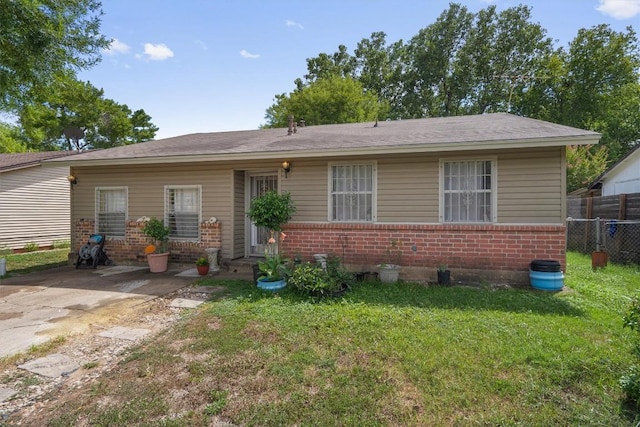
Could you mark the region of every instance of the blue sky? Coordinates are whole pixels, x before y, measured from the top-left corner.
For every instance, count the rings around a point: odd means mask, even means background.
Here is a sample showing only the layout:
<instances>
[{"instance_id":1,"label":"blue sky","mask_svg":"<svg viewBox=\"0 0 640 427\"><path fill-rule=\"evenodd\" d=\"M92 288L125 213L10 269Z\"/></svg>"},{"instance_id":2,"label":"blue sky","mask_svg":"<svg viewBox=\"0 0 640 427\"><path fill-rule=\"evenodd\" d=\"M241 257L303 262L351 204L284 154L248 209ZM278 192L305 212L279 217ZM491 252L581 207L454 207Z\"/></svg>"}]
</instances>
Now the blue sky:
<instances>
[{"instance_id":1,"label":"blue sky","mask_svg":"<svg viewBox=\"0 0 640 427\"><path fill-rule=\"evenodd\" d=\"M389 43L401 40L406 41L430 24L448 7L450 0L393 1L381 0L304 1L266 0L103 0L102 34L113 40L110 50L104 52L102 62L90 70L81 72L79 77L104 90L106 97L128 105L132 110L143 108L159 128L156 139L191 133L254 129L265 122L264 111L273 103L275 94L293 91L295 79L306 73L306 59L322 53L333 53L343 43L351 54L359 41L377 31L385 32ZM459 0L473 13L494 3L499 10L522 3L532 6L533 21L541 23L557 46L567 46L580 29L604 23L619 31L630 25L640 32L640 0Z\"/></svg>"}]
</instances>

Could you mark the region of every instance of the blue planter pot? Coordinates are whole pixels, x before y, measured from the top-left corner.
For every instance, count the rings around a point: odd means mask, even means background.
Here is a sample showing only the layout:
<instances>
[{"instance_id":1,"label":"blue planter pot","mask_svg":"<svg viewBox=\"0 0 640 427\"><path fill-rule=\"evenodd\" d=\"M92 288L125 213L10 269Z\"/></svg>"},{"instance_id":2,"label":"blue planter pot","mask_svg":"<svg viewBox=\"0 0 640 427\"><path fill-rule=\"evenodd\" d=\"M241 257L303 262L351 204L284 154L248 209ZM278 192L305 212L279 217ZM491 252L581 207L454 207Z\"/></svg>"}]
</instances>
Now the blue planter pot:
<instances>
[{"instance_id":1,"label":"blue planter pot","mask_svg":"<svg viewBox=\"0 0 640 427\"><path fill-rule=\"evenodd\" d=\"M271 291L275 291L283 289L286 285L286 280L284 279L272 281L274 280L269 280L264 277L260 277L257 281L257 287L261 289Z\"/></svg>"},{"instance_id":2,"label":"blue planter pot","mask_svg":"<svg viewBox=\"0 0 640 427\"><path fill-rule=\"evenodd\" d=\"M559 291L563 289L564 283L564 276L561 271L557 272L545 272L530 270L530 279L531 285L534 289L546 291Z\"/></svg>"}]
</instances>

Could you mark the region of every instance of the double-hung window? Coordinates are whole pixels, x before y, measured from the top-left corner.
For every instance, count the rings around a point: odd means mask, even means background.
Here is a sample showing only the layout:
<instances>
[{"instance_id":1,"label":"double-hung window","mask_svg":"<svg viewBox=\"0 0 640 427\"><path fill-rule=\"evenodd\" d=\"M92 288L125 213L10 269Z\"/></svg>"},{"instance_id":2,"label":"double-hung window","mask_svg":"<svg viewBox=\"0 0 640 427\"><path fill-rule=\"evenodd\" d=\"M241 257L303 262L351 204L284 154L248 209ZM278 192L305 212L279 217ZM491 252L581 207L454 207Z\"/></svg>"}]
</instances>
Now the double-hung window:
<instances>
[{"instance_id":1,"label":"double-hung window","mask_svg":"<svg viewBox=\"0 0 640 427\"><path fill-rule=\"evenodd\" d=\"M125 237L125 225L127 210L127 202L128 196L126 187L96 187L95 208L96 215L95 224L95 229L97 233L103 233L110 237Z\"/></svg>"},{"instance_id":2,"label":"double-hung window","mask_svg":"<svg viewBox=\"0 0 640 427\"><path fill-rule=\"evenodd\" d=\"M453 161L442 160L440 164L441 201L440 206L440 217L442 222L461 223L490 223L496 221L496 200L495 187L496 171L495 160L475 160Z\"/></svg>"},{"instance_id":3,"label":"double-hung window","mask_svg":"<svg viewBox=\"0 0 640 427\"><path fill-rule=\"evenodd\" d=\"M201 186L167 186L165 189L165 223L171 228L171 232L170 236L174 238L195 239L199 239L199 229L201 210Z\"/></svg>"},{"instance_id":4,"label":"double-hung window","mask_svg":"<svg viewBox=\"0 0 640 427\"><path fill-rule=\"evenodd\" d=\"M336 222L375 222L375 196L376 168L374 163L358 163L356 164L330 164L329 185L330 192L329 209L329 220Z\"/></svg>"}]
</instances>

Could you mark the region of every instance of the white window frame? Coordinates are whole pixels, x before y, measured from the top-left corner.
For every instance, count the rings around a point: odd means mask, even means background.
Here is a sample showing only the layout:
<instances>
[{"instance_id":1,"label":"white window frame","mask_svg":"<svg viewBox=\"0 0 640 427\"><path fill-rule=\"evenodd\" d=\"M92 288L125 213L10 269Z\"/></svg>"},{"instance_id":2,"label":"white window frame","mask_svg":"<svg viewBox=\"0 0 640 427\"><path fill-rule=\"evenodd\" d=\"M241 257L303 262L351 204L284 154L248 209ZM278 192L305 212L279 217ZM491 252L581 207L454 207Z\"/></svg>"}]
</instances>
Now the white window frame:
<instances>
[{"instance_id":1,"label":"white window frame","mask_svg":"<svg viewBox=\"0 0 640 427\"><path fill-rule=\"evenodd\" d=\"M498 219L497 213L498 199L498 177L497 156L490 156L488 157L475 157L453 158L441 158L439 161L439 219L440 223L455 224L455 223L464 224L489 224L496 223ZM491 217L490 221L446 221L445 208L445 179L444 172L446 163L461 162L485 162L487 161L491 162L491 194L490 198L491 202Z\"/></svg>"},{"instance_id":2,"label":"white window frame","mask_svg":"<svg viewBox=\"0 0 640 427\"><path fill-rule=\"evenodd\" d=\"M170 225L169 216L170 216L169 195L170 190L181 190L194 189L198 191L197 212L198 217L197 222L197 236L179 236L172 234L170 236L170 240L177 241L199 241L200 237L200 226L202 215L202 185L165 185L164 190L164 222L166 225Z\"/></svg>"},{"instance_id":3,"label":"white window frame","mask_svg":"<svg viewBox=\"0 0 640 427\"><path fill-rule=\"evenodd\" d=\"M128 187L117 186L119 187L95 187L95 211L94 227L95 233L103 233L110 238L126 238L126 221L128 217ZM100 222L99 217L102 212L100 208L101 203L101 192L105 192L108 191L122 191L124 194L124 212L117 212L124 214L122 225L122 234L110 234L100 230Z\"/></svg>"},{"instance_id":4,"label":"white window frame","mask_svg":"<svg viewBox=\"0 0 640 427\"><path fill-rule=\"evenodd\" d=\"M328 165L328 185L327 189L328 197L328 210L327 217L329 222L340 223L375 223L377 220L377 162L373 161L361 162L353 161L355 162L330 162ZM333 167L343 167L348 166L352 167L357 166L371 166L371 177L372 181L371 186L371 218L364 220L339 220L333 218Z\"/></svg>"}]
</instances>

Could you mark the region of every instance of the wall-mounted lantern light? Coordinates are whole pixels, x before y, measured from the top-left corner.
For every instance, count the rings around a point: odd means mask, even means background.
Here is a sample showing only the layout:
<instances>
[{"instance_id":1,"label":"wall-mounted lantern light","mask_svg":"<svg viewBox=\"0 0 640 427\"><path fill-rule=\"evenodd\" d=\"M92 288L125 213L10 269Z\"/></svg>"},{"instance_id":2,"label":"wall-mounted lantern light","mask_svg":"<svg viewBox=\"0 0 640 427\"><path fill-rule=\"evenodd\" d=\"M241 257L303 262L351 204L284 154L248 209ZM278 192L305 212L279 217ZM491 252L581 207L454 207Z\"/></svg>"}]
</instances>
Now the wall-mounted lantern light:
<instances>
[{"instance_id":1,"label":"wall-mounted lantern light","mask_svg":"<svg viewBox=\"0 0 640 427\"><path fill-rule=\"evenodd\" d=\"M282 168L285 174L285 178L287 178L289 173L291 169L291 164L290 162L285 160L282 164Z\"/></svg>"}]
</instances>

